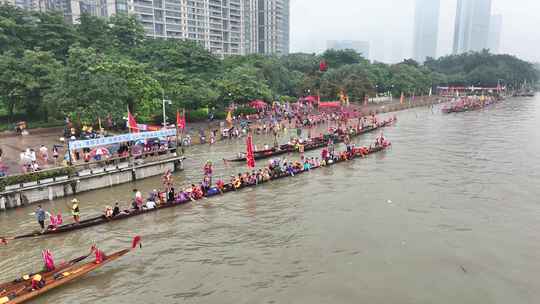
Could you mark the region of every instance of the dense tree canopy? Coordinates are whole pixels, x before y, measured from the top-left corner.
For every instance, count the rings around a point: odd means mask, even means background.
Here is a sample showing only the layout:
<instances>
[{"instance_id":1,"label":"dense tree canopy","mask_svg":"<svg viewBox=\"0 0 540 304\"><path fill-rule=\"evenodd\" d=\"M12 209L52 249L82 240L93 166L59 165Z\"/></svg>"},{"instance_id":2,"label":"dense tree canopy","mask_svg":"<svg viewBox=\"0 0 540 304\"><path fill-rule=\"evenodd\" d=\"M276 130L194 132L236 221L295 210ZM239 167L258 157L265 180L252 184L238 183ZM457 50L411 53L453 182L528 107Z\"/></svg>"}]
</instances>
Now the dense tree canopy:
<instances>
[{"instance_id":1,"label":"dense tree canopy","mask_svg":"<svg viewBox=\"0 0 540 304\"><path fill-rule=\"evenodd\" d=\"M60 119L67 116L87 123L110 114L114 119L122 119L128 107L143 121L157 121L161 114L161 98L170 99L173 105L167 106L168 116L172 117L176 109L225 108L231 103L246 103L254 99L272 100L292 100L306 94L320 94L322 99L335 100L340 92L348 94L351 101L361 101L367 95L390 92L394 95L426 94L432 87L439 85L480 85L493 86L500 82L516 86L524 82L537 82L540 74L535 66L510 55L493 55L486 51L429 59L422 65L410 59L397 64L371 63L353 50L329 50L320 55L299 53L282 56L264 56L260 55L232 56L221 59L194 42L170 39L166 40L145 38L143 28L134 16L120 15L105 19L82 14L79 25L66 24L61 14L32 12L4 5L0 7L0 112L9 117L19 113L30 119ZM319 71L319 63L324 60L330 68L325 72Z\"/></svg>"}]
</instances>

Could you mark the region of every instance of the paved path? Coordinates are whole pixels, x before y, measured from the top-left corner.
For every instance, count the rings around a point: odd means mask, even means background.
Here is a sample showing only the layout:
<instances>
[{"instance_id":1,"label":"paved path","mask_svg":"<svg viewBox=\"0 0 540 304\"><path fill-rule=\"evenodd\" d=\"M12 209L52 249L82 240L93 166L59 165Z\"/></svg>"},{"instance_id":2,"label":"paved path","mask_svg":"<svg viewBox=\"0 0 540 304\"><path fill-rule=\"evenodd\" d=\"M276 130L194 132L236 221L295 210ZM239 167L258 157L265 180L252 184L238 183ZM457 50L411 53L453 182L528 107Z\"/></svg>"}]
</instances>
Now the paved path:
<instances>
[{"instance_id":1,"label":"paved path","mask_svg":"<svg viewBox=\"0 0 540 304\"><path fill-rule=\"evenodd\" d=\"M55 167L52 157L52 149L53 145L62 145L62 142L58 139L62 136L63 128L56 128L34 129L29 131L30 134L26 136L19 136L11 132L0 133L1 147L3 151L2 163L8 167L8 175L19 174L22 170L19 159L19 154L27 148L35 149L36 155L41 144L45 145L49 150L49 160L46 164L42 160L38 161L39 165L43 168ZM355 104L350 105L367 115L373 112L389 112L399 110L409 105L400 105L399 100L396 99L391 102L387 102L378 104L370 104L366 106ZM202 129L207 132L212 129L219 129L220 121L215 121L211 123L206 122L192 123L188 123L188 128L187 133L191 134L195 144L197 143L198 131ZM429 102L436 102L438 99L425 97L424 99L418 98L413 106L419 106ZM64 155L65 151L62 147L59 152L61 157Z\"/></svg>"}]
</instances>

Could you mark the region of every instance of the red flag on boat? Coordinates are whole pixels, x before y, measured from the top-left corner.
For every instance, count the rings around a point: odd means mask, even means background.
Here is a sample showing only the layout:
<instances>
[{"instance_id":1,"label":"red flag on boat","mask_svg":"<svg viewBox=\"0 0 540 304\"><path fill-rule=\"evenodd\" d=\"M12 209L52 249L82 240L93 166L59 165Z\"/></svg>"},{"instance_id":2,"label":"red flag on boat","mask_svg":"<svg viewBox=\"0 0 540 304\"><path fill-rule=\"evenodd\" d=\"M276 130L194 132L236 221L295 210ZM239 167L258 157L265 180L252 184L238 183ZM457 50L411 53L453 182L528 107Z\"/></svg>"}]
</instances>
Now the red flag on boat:
<instances>
[{"instance_id":1,"label":"red flag on boat","mask_svg":"<svg viewBox=\"0 0 540 304\"><path fill-rule=\"evenodd\" d=\"M128 107L128 125L127 125L130 132L137 133L139 132L139 127L138 129L137 123L133 115L130 112Z\"/></svg>"},{"instance_id":2,"label":"red flag on boat","mask_svg":"<svg viewBox=\"0 0 540 304\"><path fill-rule=\"evenodd\" d=\"M135 236L132 241L132 249L134 249L138 244L140 248L142 248L141 239L141 237L139 236Z\"/></svg>"},{"instance_id":3,"label":"red flag on boat","mask_svg":"<svg viewBox=\"0 0 540 304\"><path fill-rule=\"evenodd\" d=\"M54 259L52 253L47 249L46 249L42 251L42 257L44 262L45 268L46 269L49 271L51 271L55 269Z\"/></svg>"},{"instance_id":4,"label":"red flag on boat","mask_svg":"<svg viewBox=\"0 0 540 304\"><path fill-rule=\"evenodd\" d=\"M185 116L185 112L184 110L181 116L180 113L177 109L176 119L177 125L177 126L180 130L184 130L186 126Z\"/></svg>"},{"instance_id":5,"label":"red flag on boat","mask_svg":"<svg viewBox=\"0 0 540 304\"><path fill-rule=\"evenodd\" d=\"M248 168L255 168L255 162L253 144L252 139L252 135L250 134L248 134L246 141L246 156L247 164Z\"/></svg>"}]
</instances>

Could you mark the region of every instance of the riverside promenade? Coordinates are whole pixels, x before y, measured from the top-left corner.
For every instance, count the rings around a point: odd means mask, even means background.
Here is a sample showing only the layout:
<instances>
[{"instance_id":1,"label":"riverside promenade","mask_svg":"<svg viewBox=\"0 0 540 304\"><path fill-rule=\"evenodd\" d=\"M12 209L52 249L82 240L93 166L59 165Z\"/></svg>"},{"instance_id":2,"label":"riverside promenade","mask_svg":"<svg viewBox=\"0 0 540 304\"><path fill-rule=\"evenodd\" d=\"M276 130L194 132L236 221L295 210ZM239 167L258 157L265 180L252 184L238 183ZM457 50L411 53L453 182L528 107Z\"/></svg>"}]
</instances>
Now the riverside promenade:
<instances>
[{"instance_id":1,"label":"riverside promenade","mask_svg":"<svg viewBox=\"0 0 540 304\"><path fill-rule=\"evenodd\" d=\"M21 166L19 157L20 153L28 148L33 149L37 152L41 145L45 145L49 151L49 161L38 160L39 167L43 169L48 169L60 166L61 157L59 157L59 161L55 163L52 157L52 146L57 145L61 156L65 154L65 148L60 140L63 130L62 126L61 127L49 128L33 129L29 130L29 135L21 136L12 131L0 133L1 148L3 152L1 163L7 167L7 175L19 174L23 173ZM373 113L385 113L398 111L413 107L426 106L446 101L446 98L435 96L429 97L418 97L412 102L409 98L401 105L399 99L394 99L391 101L379 103L372 103L365 105L353 101L350 106L365 115ZM199 144L198 135L201 130L206 133L208 139L211 130L219 129L220 125L223 121L217 120L211 122L204 122L188 123L186 133L192 137L192 144Z\"/></svg>"}]
</instances>

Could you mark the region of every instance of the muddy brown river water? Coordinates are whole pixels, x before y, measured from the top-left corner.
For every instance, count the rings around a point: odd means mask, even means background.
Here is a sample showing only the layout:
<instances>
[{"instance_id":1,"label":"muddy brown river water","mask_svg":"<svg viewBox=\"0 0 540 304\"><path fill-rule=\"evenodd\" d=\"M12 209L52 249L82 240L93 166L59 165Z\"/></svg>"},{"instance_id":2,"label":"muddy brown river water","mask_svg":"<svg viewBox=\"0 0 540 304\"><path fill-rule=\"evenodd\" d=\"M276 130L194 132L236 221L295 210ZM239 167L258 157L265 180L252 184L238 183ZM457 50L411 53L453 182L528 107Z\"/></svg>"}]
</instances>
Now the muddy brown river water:
<instances>
[{"instance_id":1,"label":"muddy brown river water","mask_svg":"<svg viewBox=\"0 0 540 304\"><path fill-rule=\"evenodd\" d=\"M107 252L128 246L135 233L143 236L143 248L39 299L33 303L299 303L540 303L540 97L534 99L511 99L481 111L442 116L437 107L414 109L398 113L399 124L384 130L384 135L394 143L391 150L359 160L321 169L293 178L280 180L255 188L126 220L53 237L18 241L0 248L0 280L6 280L41 266L40 251L44 248L52 249L57 260L78 256L86 252L94 240ZM175 175L176 184L200 179L202 163L209 159L215 161L218 174L229 175L242 167L226 166L219 160L244 149L242 141L190 148L185 171ZM147 192L160 185L160 178L151 178L137 183L86 193L79 195L83 217L96 214L106 205L118 200L127 203L135 186ZM35 229L32 206L0 213L0 234L10 235ZM46 210L63 211L67 214L69 198L43 204ZM357 143L370 144L378 134L369 134L357 139ZM259 145L272 139L258 138Z\"/></svg>"}]
</instances>

